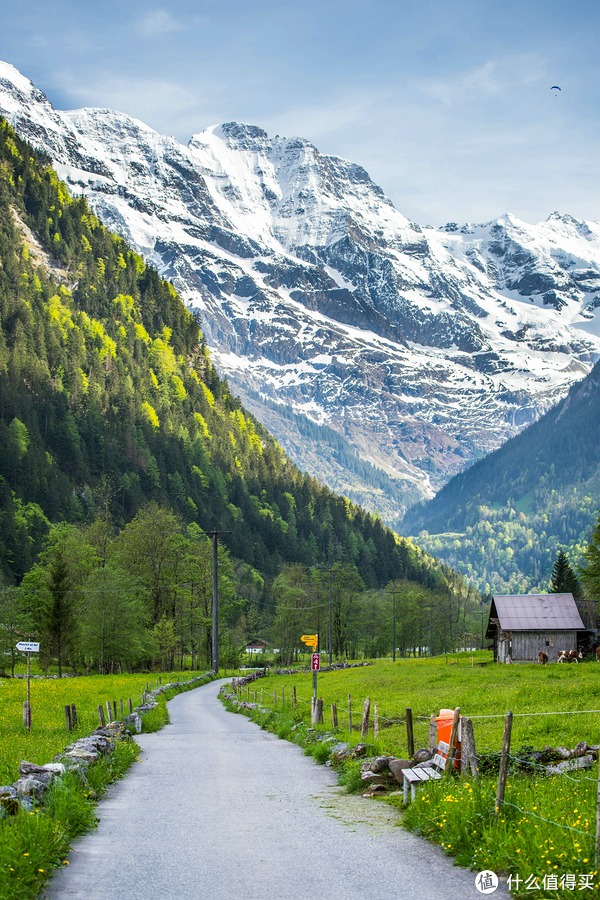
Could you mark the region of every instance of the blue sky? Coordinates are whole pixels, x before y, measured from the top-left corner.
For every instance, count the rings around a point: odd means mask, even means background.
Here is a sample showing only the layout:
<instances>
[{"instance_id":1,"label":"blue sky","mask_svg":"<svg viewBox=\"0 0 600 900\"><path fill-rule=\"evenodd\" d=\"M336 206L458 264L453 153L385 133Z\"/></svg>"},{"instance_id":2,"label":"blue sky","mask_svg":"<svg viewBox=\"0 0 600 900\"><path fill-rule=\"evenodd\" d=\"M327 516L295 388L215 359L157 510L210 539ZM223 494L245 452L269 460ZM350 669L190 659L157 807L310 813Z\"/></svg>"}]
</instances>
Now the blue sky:
<instances>
[{"instance_id":1,"label":"blue sky","mask_svg":"<svg viewBox=\"0 0 600 900\"><path fill-rule=\"evenodd\" d=\"M595 0L505 0L404 0L274 2L270 0L209 0L151 3L25 0L0 10L0 58L11 63L43 90L58 109L97 106L120 109L187 144L191 135L212 124L233 120L256 124L273 134L308 137L322 152L343 156L363 165L403 214L421 224L482 222L508 211L532 223L546 218L553 210L600 221L600 89L599 68L600 4ZM563 89L557 96L549 88L556 83Z\"/></svg>"}]
</instances>

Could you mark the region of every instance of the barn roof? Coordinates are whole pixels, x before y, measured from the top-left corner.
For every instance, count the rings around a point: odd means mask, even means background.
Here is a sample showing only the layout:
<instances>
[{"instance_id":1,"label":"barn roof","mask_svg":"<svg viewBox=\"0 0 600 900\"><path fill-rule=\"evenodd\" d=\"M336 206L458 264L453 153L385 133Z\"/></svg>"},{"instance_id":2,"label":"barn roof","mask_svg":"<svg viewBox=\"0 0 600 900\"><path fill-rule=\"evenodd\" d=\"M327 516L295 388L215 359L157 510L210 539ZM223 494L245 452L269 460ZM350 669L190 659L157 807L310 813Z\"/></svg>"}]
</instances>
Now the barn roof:
<instances>
[{"instance_id":1,"label":"barn roof","mask_svg":"<svg viewBox=\"0 0 600 900\"><path fill-rule=\"evenodd\" d=\"M498 618L501 629L514 631L547 630L585 630L580 615L571 593L558 593L554 594L494 595L490 612L490 625L493 618Z\"/></svg>"}]
</instances>

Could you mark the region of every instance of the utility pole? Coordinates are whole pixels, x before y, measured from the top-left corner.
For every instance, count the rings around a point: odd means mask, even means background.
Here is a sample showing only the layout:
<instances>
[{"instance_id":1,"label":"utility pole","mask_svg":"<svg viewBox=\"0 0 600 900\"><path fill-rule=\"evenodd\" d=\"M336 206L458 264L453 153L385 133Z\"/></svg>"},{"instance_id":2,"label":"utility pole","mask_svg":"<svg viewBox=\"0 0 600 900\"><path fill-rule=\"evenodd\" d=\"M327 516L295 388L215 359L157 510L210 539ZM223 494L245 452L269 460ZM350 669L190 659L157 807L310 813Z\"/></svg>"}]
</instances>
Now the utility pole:
<instances>
[{"instance_id":1,"label":"utility pole","mask_svg":"<svg viewBox=\"0 0 600 900\"><path fill-rule=\"evenodd\" d=\"M329 569L329 665L332 666L332 568L330 564Z\"/></svg>"},{"instance_id":2,"label":"utility pole","mask_svg":"<svg viewBox=\"0 0 600 900\"><path fill-rule=\"evenodd\" d=\"M432 659L433 653L433 605L430 608L430 656Z\"/></svg>"},{"instance_id":3,"label":"utility pole","mask_svg":"<svg viewBox=\"0 0 600 900\"><path fill-rule=\"evenodd\" d=\"M219 595L218 584L218 536L222 534L231 534L231 531L215 531L209 532L204 532L207 536L211 536L213 540L213 592L212 615L213 620L212 629L212 654L213 670L218 676L219 668L219 651L218 618Z\"/></svg>"},{"instance_id":4,"label":"utility pole","mask_svg":"<svg viewBox=\"0 0 600 900\"><path fill-rule=\"evenodd\" d=\"M396 646L395 648L396 640L396 603L395 605L396 587L394 589L385 593L392 594L393 600L393 662L395 662L396 656Z\"/></svg>"}]
</instances>

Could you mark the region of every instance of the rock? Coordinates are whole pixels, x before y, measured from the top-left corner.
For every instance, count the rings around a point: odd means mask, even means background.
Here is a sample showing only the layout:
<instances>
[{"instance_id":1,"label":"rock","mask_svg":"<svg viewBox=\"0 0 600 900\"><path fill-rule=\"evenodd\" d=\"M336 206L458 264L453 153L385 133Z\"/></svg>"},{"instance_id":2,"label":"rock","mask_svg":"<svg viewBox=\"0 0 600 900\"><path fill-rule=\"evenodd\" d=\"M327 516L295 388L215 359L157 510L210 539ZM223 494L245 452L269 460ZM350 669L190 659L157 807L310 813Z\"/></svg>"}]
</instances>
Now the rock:
<instances>
[{"instance_id":1,"label":"rock","mask_svg":"<svg viewBox=\"0 0 600 900\"><path fill-rule=\"evenodd\" d=\"M540 752L542 753L542 759L541 761L545 764L562 758L553 747L545 744Z\"/></svg>"},{"instance_id":2,"label":"rock","mask_svg":"<svg viewBox=\"0 0 600 900\"><path fill-rule=\"evenodd\" d=\"M416 764L411 767L415 769L428 768L433 768L433 765L431 760L426 760L424 761Z\"/></svg>"},{"instance_id":3,"label":"rock","mask_svg":"<svg viewBox=\"0 0 600 900\"><path fill-rule=\"evenodd\" d=\"M54 775L60 775L64 774L65 766L59 763L50 763L43 766L39 766L35 764L26 761L22 761L19 766L19 773L23 776L35 775L45 773L51 773Z\"/></svg>"},{"instance_id":4,"label":"rock","mask_svg":"<svg viewBox=\"0 0 600 900\"><path fill-rule=\"evenodd\" d=\"M573 755L572 751L565 747L560 746L555 748L555 752L560 759L566 760L571 759Z\"/></svg>"},{"instance_id":5,"label":"rock","mask_svg":"<svg viewBox=\"0 0 600 900\"><path fill-rule=\"evenodd\" d=\"M373 760L371 767L371 772L377 773L389 771L388 757L384 756L380 756Z\"/></svg>"},{"instance_id":6,"label":"rock","mask_svg":"<svg viewBox=\"0 0 600 900\"><path fill-rule=\"evenodd\" d=\"M11 784L6 786L0 786L0 807L6 814L15 815L18 811L20 805L18 799L18 795L16 789Z\"/></svg>"},{"instance_id":7,"label":"rock","mask_svg":"<svg viewBox=\"0 0 600 900\"><path fill-rule=\"evenodd\" d=\"M391 780L389 773L374 773L371 771L366 771L361 774L361 780L370 784L375 785L377 784L382 785L389 784Z\"/></svg>"},{"instance_id":8,"label":"rock","mask_svg":"<svg viewBox=\"0 0 600 900\"><path fill-rule=\"evenodd\" d=\"M432 759L434 754L426 748L421 748L414 753L412 757L415 763L420 763L428 761Z\"/></svg>"},{"instance_id":9,"label":"rock","mask_svg":"<svg viewBox=\"0 0 600 900\"><path fill-rule=\"evenodd\" d=\"M566 760L554 766L547 766L545 771L549 774L561 774L565 772L572 771L579 769L586 769L591 767L594 761L592 755L584 755L586 756Z\"/></svg>"},{"instance_id":10,"label":"rock","mask_svg":"<svg viewBox=\"0 0 600 900\"><path fill-rule=\"evenodd\" d=\"M581 757L586 755L588 751L588 745L586 741L580 741L575 747L572 752L574 757Z\"/></svg>"},{"instance_id":11,"label":"rock","mask_svg":"<svg viewBox=\"0 0 600 900\"><path fill-rule=\"evenodd\" d=\"M352 751L352 758L363 758L366 754L366 745L363 743L357 743L354 747Z\"/></svg>"},{"instance_id":12,"label":"rock","mask_svg":"<svg viewBox=\"0 0 600 900\"><path fill-rule=\"evenodd\" d=\"M19 797L26 796L34 797L36 801L40 802L55 776L51 773L42 773L35 776L26 776L16 781L13 785Z\"/></svg>"},{"instance_id":13,"label":"rock","mask_svg":"<svg viewBox=\"0 0 600 900\"><path fill-rule=\"evenodd\" d=\"M386 789L384 785L382 784L372 784L370 791L371 795L378 793L386 793Z\"/></svg>"},{"instance_id":14,"label":"rock","mask_svg":"<svg viewBox=\"0 0 600 900\"><path fill-rule=\"evenodd\" d=\"M394 759L389 761L389 768L395 779L401 786L403 783L403 778L401 770L411 768L411 763L405 759Z\"/></svg>"},{"instance_id":15,"label":"rock","mask_svg":"<svg viewBox=\"0 0 600 900\"><path fill-rule=\"evenodd\" d=\"M90 763L96 762L100 754L93 751L80 748L73 748L65 752L65 757L71 759L84 761Z\"/></svg>"}]
</instances>

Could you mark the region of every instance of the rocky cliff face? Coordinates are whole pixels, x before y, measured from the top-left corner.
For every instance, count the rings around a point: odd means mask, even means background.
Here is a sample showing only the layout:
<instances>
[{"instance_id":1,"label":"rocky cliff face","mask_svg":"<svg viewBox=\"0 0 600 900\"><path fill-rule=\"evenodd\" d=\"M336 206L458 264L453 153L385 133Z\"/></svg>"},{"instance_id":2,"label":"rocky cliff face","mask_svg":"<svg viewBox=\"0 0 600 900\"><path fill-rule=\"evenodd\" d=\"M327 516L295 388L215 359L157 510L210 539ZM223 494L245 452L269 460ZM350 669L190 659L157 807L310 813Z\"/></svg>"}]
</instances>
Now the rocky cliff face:
<instances>
[{"instance_id":1,"label":"rocky cliff face","mask_svg":"<svg viewBox=\"0 0 600 900\"><path fill-rule=\"evenodd\" d=\"M188 304L201 310L204 330L216 364L233 384L275 400L339 431L369 460L398 479L398 513L409 499L430 494L471 460L496 447L563 397L573 380L583 377L600 354L600 225L553 214L546 222L531 227L508 214L488 224L423 228L402 216L358 164L323 155L305 139L270 137L258 127L233 123L212 127L192 137L187 147L118 112L95 109L61 112L54 110L43 94L11 66L0 63L0 111L24 138L48 152L60 176L88 199L104 223L118 229L175 284Z\"/></svg>"}]
</instances>

